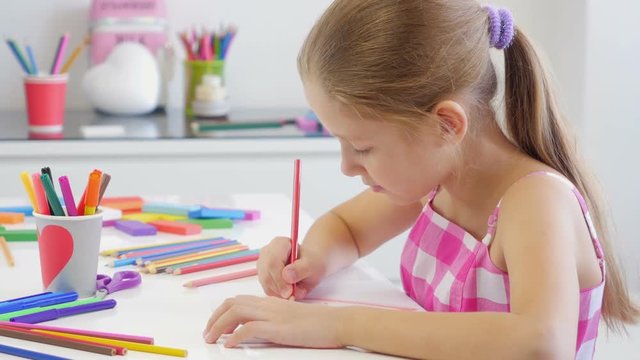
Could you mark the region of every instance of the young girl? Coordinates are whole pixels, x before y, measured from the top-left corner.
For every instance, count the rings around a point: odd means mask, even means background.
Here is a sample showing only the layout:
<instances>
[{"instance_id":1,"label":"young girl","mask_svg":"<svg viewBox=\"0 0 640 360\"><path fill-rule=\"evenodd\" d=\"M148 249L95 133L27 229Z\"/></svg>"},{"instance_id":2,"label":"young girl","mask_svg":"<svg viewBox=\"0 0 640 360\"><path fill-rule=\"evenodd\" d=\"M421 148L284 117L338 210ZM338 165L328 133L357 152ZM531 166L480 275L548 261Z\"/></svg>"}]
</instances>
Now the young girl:
<instances>
[{"instance_id":1,"label":"young girl","mask_svg":"<svg viewBox=\"0 0 640 360\"><path fill-rule=\"evenodd\" d=\"M313 347L355 346L383 353L416 358L441 359L592 359L600 315L613 330L638 320L638 309L630 300L608 243L605 221L587 175L579 163L573 139L567 133L547 77L534 48L506 10L480 5L472 0L336 0L312 29L299 57L299 68L309 103L341 145L343 174L360 177L370 188L319 218L308 232L300 249L299 260L289 266L290 239L279 236L262 250L258 265L260 282L269 298L241 296L226 300L211 317L203 335L209 343L229 332L226 345L232 347L247 338L260 338L286 345ZM295 299L301 299L326 276L346 266L411 227L401 258L401 275L405 292L428 311L408 312L356 307L331 307L287 301L296 283ZM504 123L500 124L491 105L497 93L497 76L489 56L491 47L503 52L505 65Z\"/></svg>"}]
</instances>

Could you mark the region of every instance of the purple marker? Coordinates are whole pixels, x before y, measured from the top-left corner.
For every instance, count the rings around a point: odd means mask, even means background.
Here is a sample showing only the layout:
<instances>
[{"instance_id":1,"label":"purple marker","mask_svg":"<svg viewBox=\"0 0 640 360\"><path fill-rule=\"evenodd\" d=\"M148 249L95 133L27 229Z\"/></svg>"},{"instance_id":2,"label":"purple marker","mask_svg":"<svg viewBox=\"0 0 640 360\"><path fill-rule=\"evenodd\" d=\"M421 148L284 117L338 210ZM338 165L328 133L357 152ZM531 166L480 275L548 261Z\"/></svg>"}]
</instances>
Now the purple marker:
<instances>
[{"instance_id":1,"label":"purple marker","mask_svg":"<svg viewBox=\"0 0 640 360\"><path fill-rule=\"evenodd\" d=\"M77 216L78 214L70 184L67 176L59 176L59 182L64 201L66 208L68 216Z\"/></svg>"},{"instance_id":2,"label":"purple marker","mask_svg":"<svg viewBox=\"0 0 640 360\"><path fill-rule=\"evenodd\" d=\"M34 324L54 320L63 317L98 311L112 308L116 306L117 302L113 299L106 300L59 309L51 309L39 312L21 316L19 316L9 319L13 322L26 323Z\"/></svg>"},{"instance_id":3,"label":"purple marker","mask_svg":"<svg viewBox=\"0 0 640 360\"><path fill-rule=\"evenodd\" d=\"M115 227L119 230L124 232L130 235L134 236L157 235L157 229L150 225L139 221L127 220L120 220L115 223Z\"/></svg>"}]
</instances>

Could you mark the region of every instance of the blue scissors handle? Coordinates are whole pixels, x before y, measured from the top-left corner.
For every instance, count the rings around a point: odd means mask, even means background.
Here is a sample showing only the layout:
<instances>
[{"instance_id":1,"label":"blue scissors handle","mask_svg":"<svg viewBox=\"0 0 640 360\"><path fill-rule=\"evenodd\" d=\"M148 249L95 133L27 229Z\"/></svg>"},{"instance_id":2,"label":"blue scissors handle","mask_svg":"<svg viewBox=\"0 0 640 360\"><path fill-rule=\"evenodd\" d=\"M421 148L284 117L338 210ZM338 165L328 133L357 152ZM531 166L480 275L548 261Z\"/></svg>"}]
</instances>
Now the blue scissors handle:
<instances>
[{"instance_id":1,"label":"blue scissors handle","mask_svg":"<svg viewBox=\"0 0 640 360\"><path fill-rule=\"evenodd\" d=\"M138 272L134 271L121 271L117 272L111 277L107 275L99 274L97 278L97 290L104 290L108 293L112 293L118 291L131 288L137 286L141 283L141 276Z\"/></svg>"}]
</instances>

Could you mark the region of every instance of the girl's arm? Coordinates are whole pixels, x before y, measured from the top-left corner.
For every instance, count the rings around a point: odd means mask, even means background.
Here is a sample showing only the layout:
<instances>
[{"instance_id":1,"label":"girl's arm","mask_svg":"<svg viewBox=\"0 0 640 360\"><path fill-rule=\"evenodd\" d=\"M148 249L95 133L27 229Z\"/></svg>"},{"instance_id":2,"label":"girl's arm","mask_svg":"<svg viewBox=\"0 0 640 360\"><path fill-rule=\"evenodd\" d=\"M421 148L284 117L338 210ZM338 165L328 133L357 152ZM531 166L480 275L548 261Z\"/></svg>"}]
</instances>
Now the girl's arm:
<instances>
[{"instance_id":1,"label":"girl's arm","mask_svg":"<svg viewBox=\"0 0 640 360\"><path fill-rule=\"evenodd\" d=\"M398 235L410 227L416 220L422 209L422 203L416 203L402 206L395 204L388 200L387 196L367 190L338 206L319 218L312 226L305 236L300 256L303 257L305 252L314 252L326 261L326 275L330 274L349 265L359 258L370 253L386 241Z\"/></svg>"},{"instance_id":2,"label":"girl's arm","mask_svg":"<svg viewBox=\"0 0 640 360\"><path fill-rule=\"evenodd\" d=\"M466 313L407 312L355 307L335 308L289 301L272 297L262 298L242 296L226 300L212 315L206 328L206 342L213 342L230 329L237 329L227 339L226 346L236 346L245 339L258 338L290 346L321 347L355 346L377 352L414 358L439 359L569 359L575 358L579 304L579 291L576 252L585 230L585 223L575 197L563 184L549 177L532 177L515 184L503 198L495 243L502 250L510 276L510 295L511 313L484 312ZM372 242L380 238L370 234ZM354 238L346 235L345 243ZM361 229L360 234L370 233Z\"/></svg>"},{"instance_id":3,"label":"girl's arm","mask_svg":"<svg viewBox=\"0 0 640 360\"><path fill-rule=\"evenodd\" d=\"M388 311L363 308L351 308L337 309L340 324L337 342L343 345L352 345L379 352L416 358L449 359L573 359L575 355L579 302L579 290L576 260L576 245L580 243L578 234L583 234L585 223L575 197L564 184L547 177L533 177L517 184L506 194L502 202L496 238L503 251L510 278L511 313L421 313Z\"/></svg>"}]
</instances>

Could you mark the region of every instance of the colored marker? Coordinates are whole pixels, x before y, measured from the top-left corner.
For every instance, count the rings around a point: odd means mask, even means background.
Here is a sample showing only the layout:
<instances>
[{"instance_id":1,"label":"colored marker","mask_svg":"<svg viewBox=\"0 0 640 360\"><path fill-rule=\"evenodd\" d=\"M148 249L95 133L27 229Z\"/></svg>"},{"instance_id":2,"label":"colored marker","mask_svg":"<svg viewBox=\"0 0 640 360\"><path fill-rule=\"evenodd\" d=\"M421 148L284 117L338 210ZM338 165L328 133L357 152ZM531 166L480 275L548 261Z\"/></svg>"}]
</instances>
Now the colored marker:
<instances>
[{"instance_id":1,"label":"colored marker","mask_svg":"<svg viewBox=\"0 0 640 360\"><path fill-rule=\"evenodd\" d=\"M51 215L51 214L41 179L40 174L35 173L31 175L34 188L35 196L36 196L38 212L43 215Z\"/></svg>"},{"instance_id":2,"label":"colored marker","mask_svg":"<svg viewBox=\"0 0 640 360\"><path fill-rule=\"evenodd\" d=\"M47 196L48 201L50 205L54 216L65 216L65 212L61 205L56 192L53 186L51 179L47 173L41 175L41 179L43 187Z\"/></svg>"},{"instance_id":3,"label":"colored marker","mask_svg":"<svg viewBox=\"0 0 640 360\"><path fill-rule=\"evenodd\" d=\"M69 34L65 33L60 39L51 69L51 74L54 75L59 73L62 65L62 59L66 50L69 38Z\"/></svg>"},{"instance_id":4,"label":"colored marker","mask_svg":"<svg viewBox=\"0 0 640 360\"><path fill-rule=\"evenodd\" d=\"M33 208L36 212L38 212L37 207L37 203L35 194L32 182L28 172L27 171L23 171L20 175L23 185L28 196L31 204Z\"/></svg>"},{"instance_id":5,"label":"colored marker","mask_svg":"<svg viewBox=\"0 0 640 360\"><path fill-rule=\"evenodd\" d=\"M35 313L10 318L12 322L26 323L33 324L54 320L62 317L66 317L85 313L98 311L112 308L116 306L117 302L113 299L110 299L101 301L84 304L58 309L51 309Z\"/></svg>"},{"instance_id":6,"label":"colored marker","mask_svg":"<svg viewBox=\"0 0 640 360\"><path fill-rule=\"evenodd\" d=\"M86 203L85 208L84 215L91 215L95 214L99 199L99 195L101 178L101 172L98 170L94 170L90 175L88 184L87 188Z\"/></svg>"},{"instance_id":7,"label":"colored marker","mask_svg":"<svg viewBox=\"0 0 640 360\"><path fill-rule=\"evenodd\" d=\"M60 188L62 193L68 216L78 216L78 214L74 199L69 180L67 176L60 176L59 179Z\"/></svg>"}]
</instances>

